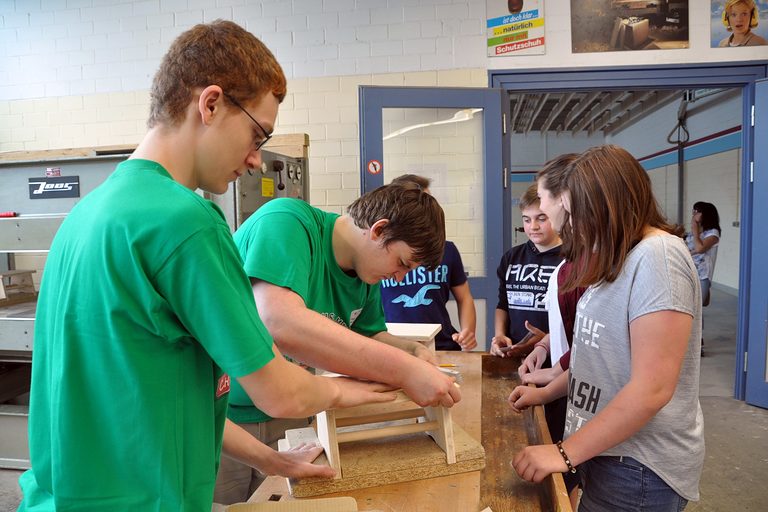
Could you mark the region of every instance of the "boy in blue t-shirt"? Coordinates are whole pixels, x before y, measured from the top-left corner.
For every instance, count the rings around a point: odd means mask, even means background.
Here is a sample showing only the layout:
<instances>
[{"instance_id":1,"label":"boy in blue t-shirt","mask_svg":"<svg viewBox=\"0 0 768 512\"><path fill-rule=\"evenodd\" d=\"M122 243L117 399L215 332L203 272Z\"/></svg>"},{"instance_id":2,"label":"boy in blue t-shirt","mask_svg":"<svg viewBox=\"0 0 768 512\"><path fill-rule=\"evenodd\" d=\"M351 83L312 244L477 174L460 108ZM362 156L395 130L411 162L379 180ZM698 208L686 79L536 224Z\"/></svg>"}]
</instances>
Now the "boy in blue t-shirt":
<instances>
[{"instance_id":1,"label":"boy in blue t-shirt","mask_svg":"<svg viewBox=\"0 0 768 512\"><path fill-rule=\"evenodd\" d=\"M457 248L452 242L446 240L443 258L439 266L431 271L421 266L411 270L399 283L394 279L381 280L381 294L386 320L390 322L417 323L436 323L442 325L442 330L435 336L435 348L439 350L471 350L477 346L475 334L476 324L476 314L475 307L461 258ZM392 183L407 187L416 188L428 193L431 179L409 173L394 179ZM449 298L452 293L457 303L460 331L453 327L446 306Z\"/></svg>"}]
</instances>

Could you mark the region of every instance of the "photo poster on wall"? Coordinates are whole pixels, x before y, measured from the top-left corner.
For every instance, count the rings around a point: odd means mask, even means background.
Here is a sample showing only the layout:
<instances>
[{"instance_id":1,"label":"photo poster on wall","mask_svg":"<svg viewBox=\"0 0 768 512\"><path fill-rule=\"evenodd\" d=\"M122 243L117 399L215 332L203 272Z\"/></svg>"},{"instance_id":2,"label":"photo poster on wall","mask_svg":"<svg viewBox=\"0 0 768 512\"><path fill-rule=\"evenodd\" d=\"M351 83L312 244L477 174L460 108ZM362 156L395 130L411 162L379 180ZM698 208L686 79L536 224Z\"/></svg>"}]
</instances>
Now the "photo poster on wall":
<instances>
[{"instance_id":1,"label":"photo poster on wall","mask_svg":"<svg viewBox=\"0 0 768 512\"><path fill-rule=\"evenodd\" d=\"M711 47L759 46L768 44L768 0L711 0Z\"/></svg>"},{"instance_id":2,"label":"photo poster on wall","mask_svg":"<svg viewBox=\"0 0 768 512\"><path fill-rule=\"evenodd\" d=\"M689 47L689 4L688 0L675 2L638 0L571 0L571 23L572 49L573 53L593 53L597 52L647 50L682 49Z\"/></svg>"},{"instance_id":3,"label":"photo poster on wall","mask_svg":"<svg viewBox=\"0 0 768 512\"><path fill-rule=\"evenodd\" d=\"M545 0L486 0L488 57L496 56L546 54L545 39L545 28L543 6Z\"/></svg>"}]
</instances>

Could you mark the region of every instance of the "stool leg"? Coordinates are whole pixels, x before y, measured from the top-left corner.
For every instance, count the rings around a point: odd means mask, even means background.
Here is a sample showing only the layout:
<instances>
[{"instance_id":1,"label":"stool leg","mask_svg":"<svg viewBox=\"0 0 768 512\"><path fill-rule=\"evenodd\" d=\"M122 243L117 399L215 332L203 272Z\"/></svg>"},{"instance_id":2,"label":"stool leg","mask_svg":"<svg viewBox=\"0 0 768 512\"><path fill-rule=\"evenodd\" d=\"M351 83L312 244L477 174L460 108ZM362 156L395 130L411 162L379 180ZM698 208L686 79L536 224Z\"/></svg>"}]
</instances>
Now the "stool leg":
<instances>
[{"instance_id":1,"label":"stool leg","mask_svg":"<svg viewBox=\"0 0 768 512\"><path fill-rule=\"evenodd\" d=\"M424 409L427 420L432 421L437 421L439 425L438 430L426 431L434 440L439 447L446 453L446 459L448 464L456 463L456 455L451 416L450 409L439 406L437 407L425 407Z\"/></svg>"},{"instance_id":2,"label":"stool leg","mask_svg":"<svg viewBox=\"0 0 768 512\"><path fill-rule=\"evenodd\" d=\"M21 275L12 277L11 280L13 281L14 277L17 278L17 285L20 292L25 293L35 293L34 285L31 272Z\"/></svg>"},{"instance_id":3,"label":"stool leg","mask_svg":"<svg viewBox=\"0 0 768 512\"><path fill-rule=\"evenodd\" d=\"M334 410L320 412L316 415L318 436L320 443L323 447L330 466L336 470L335 480L342 478L342 471L337 436L336 418Z\"/></svg>"}]
</instances>

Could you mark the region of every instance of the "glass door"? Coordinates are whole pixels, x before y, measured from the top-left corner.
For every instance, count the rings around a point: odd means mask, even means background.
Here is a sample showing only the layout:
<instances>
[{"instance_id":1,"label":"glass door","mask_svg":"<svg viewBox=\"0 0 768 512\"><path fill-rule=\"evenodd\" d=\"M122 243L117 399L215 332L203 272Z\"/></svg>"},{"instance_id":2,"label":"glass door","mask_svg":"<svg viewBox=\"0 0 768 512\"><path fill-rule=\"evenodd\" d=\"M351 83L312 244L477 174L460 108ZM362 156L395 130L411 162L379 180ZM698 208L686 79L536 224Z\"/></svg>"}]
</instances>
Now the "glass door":
<instances>
[{"instance_id":1,"label":"glass door","mask_svg":"<svg viewBox=\"0 0 768 512\"><path fill-rule=\"evenodd\" d=\"M505 110L502 91L498 89L396 87L361 86L360 97L361 184L363 193L384 184L403 174L417 174L431 179L430 191L445 210L447 239L455 243L461 255L475 301L478 319L476 332L479 350L486 350L493 332L493 321L498 285L495 270L504 248L508 246L508 215L504 215L503 197L508 187L507 174L502 162L503 149L510 146L504 140L502 114ZM457 328L455 305L448 303Z\"/></svg>"}]
</instances>

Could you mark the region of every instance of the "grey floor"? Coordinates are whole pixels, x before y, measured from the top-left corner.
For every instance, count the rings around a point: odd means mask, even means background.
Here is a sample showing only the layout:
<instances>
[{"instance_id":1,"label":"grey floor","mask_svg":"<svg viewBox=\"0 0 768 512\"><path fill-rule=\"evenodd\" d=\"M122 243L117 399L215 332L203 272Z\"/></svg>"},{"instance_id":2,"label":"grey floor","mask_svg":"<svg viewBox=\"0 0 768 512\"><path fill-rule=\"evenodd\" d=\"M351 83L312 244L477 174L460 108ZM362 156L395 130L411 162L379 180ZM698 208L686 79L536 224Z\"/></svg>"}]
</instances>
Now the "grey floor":
<instances>
[{"instance_id":1,"label":"grey floor","mask_svg":"<svg viewBox=\"0 0 768 512\"><path fill-rule=\"evenodd\" d=\"M698 512L765 511L768 507L768 410L753 407L733 399L737 301L735 297L714 289L712 303L705 311L705 354L702 360L701 371L700 398L704 413L707 454L701 484L701 501L689 505L686 510ZM17 484L19 471L0 470L0 512L15 511L22 496Z\"/></svg>"}]
</instances>

